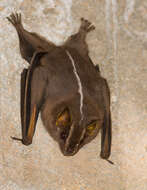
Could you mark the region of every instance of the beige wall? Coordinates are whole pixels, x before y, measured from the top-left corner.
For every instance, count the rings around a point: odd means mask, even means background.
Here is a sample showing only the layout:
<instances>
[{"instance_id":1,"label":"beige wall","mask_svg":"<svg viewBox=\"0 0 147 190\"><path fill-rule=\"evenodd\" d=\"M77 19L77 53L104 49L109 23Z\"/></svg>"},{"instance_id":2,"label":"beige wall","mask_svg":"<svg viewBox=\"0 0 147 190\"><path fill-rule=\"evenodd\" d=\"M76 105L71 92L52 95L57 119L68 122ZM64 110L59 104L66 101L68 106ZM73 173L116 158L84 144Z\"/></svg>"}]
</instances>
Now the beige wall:
<instances>
[{"instance_id":1,"label":"beige wall","mask_svg":"<svg viewBox=\"0 0 147 190\"><path fill-rule=\"evenodd\" d=\"M0 3L0 120L0 190L147 190L147 119L146 115L147 103L147 8L147 0L50 0L1 0ZM37 32L59 45L64 42L70 34L77 31L80 23L80 17L84 17L93 22L96 26L96 30L88 35L87 41L89 45L91 57L95 63L99 63L102 74L107 78L111 89L112 112L113 128L113 142L111 159L116 165L111 165L107 162L99 158L100 148L100 135L90 144L84 147L78 154L73 157L63 157L59 150L58 146L51 138L45 130L40 120L37 124L37 128L32 146L24 147L21 143L12 141L9 136L21 137L19 107L20 85L20 74L23 68L27 67L27 63L22 59L19 53L18 39L15 29L4 19L13 11L21 11L25 26L28 30Z\"/></svg>"}]
</instances>

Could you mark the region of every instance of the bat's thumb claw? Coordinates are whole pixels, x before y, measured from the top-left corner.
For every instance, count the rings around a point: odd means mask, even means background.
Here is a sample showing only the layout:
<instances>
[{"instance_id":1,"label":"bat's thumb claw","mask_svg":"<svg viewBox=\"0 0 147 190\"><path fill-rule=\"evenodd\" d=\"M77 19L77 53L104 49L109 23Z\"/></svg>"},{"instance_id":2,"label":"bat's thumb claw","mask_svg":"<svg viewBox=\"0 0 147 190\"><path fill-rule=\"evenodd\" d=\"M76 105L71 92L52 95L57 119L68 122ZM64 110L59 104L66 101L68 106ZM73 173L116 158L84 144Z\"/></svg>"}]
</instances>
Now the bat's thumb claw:
<instances>
[{"instance_id":1,"label":"bat's thumb claw","mask_svg":"<svg viewBox=\"0 0 147 190\"><path fill-rule=\"evenodd\" d=\"M113 164L115 163L110 160L106 159L106 162L107 160L110 164L115 165Z\"/></svg>"},{"instance_id":2,"label":"bat's thumb claw","mask_svg":"<svg viewBox=\"0 0 147 190\"><path fill-rule=\"evenodd\" d=\"M22 141L22 139L10 136L11 138L11 139L15 140L23 142Z\"/></svg>"}]
</instances>

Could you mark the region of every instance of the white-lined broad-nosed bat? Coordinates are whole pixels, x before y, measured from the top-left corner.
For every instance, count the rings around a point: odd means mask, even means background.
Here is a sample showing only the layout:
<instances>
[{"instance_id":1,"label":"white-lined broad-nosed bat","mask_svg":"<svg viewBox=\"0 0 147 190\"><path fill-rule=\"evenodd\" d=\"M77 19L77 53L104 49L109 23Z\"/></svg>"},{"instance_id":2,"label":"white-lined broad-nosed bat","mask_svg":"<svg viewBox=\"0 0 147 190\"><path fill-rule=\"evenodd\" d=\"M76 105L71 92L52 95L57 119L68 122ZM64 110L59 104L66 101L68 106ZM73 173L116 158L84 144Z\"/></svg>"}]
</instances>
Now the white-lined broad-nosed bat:
<instances>
[{"instance_id":1,"label":"white-lined broad-nosed bat","mask_svg":"<svg viewBox=\"0 0 147 190\"><path fill-rule=\"evenodd\" d=\"M41 112L41 117L45 127L54 140L58 142L61 152L66 156L72 156L78 152L80 148L94 139L101 129L101 158L106 159L107 160L110 155L111 149L111 124L110 101L110 94L108 85L105 79L101 77L98 65L94 66L88 54L88 46L86 42L86 37L87 33L95 29L95 28L89 21L82 18L80 27L78 33L71 36L68 39L62 46L57 46L35 33L30 33L24 29L21 20L21 14L12 14L7 19L13 24L18 34L19 39L21 56L30 64L28 68L23 70L21 74L21 115L22 139L11 137L16 140L21 140L24 145L31 145L35 130L39 112Z\"/></svg>"}]
</instances>

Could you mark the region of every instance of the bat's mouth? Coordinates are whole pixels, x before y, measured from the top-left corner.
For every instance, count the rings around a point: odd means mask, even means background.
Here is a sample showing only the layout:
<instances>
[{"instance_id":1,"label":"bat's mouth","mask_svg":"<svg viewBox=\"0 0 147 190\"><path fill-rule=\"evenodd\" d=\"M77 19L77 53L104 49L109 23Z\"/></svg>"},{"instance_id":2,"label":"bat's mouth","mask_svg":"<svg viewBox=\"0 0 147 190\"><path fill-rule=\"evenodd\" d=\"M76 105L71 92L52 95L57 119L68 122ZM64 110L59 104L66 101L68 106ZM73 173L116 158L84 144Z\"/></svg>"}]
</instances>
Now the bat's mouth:
<instances>
[{"instance_id":1,"label":"bat's mouth","mask_svg":"<svg viewBox=\"0 0 147 190\"><path fill-rule=\"evenodd\" d=\"M69 133L70 134L65 135L65 136L62 134L64 137L64 139L60 145L60 148L64 156L72 156L76 154L79 150L81 146L83 143L83 139L85 132L85 130L81 132L81 133L78 138L74 138L74 126L71 126Z\"/></svg>"},{"instance_id":2,"label":"bat's mouth","mask_svg":"<svg viewBox=\"0 0 147 190\"><path fill-rule=\"evenodd\" d=\"M64 149L63 154L65 156L71 156L75 155L78 151L79 149L79 145L77 144L78 145L70 146Z\"/></svg>"},{"instance_id":3,"label":"bat's mouth","mask_svg":"<svg viewBox=\"0 0 147 190\"><path fill-rule=\"evenodd\" d=\"M66 156L72 156L76 154L79 150L80 146L79 144L73 145L69 145L67 148L66 143L63 143L63 141L60 145L60 149L63 155Z\"/></svg>"}]
</instances>

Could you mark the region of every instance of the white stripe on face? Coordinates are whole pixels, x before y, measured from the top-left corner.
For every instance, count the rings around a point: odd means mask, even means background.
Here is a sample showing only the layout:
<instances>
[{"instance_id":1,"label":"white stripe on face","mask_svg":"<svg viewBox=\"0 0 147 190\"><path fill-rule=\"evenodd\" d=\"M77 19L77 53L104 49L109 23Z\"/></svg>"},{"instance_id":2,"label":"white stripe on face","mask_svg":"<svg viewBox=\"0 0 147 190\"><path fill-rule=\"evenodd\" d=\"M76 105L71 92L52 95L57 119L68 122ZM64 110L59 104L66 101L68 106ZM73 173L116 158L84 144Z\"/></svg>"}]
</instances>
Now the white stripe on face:
<instances>
[{"instance_id":1,"label":"white stripe on face","mask_svg":"<svg viewBox=\"0 0 147 190\"><path fill-rule=\"evenodd\" d=\"M66 50L66 52L68 56L71 61L73 68L73 70L77 80L79 89L78 90L78 91L80 95L80 108L81 118L80 123L82 121L84 116L83 115L83 94L81 81L76 69L74 61L70 53Z\"/></svg>"}]
</instances>

